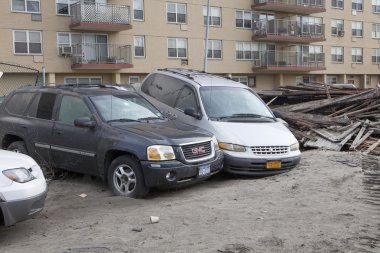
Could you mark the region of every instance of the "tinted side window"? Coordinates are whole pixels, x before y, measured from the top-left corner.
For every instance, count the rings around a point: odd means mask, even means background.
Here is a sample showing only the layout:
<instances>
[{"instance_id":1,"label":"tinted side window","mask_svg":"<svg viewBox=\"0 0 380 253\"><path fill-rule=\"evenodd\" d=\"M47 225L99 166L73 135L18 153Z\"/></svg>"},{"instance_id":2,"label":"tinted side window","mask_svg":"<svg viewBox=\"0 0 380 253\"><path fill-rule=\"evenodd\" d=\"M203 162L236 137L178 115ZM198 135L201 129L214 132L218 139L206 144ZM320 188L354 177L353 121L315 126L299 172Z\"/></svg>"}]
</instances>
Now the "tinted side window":
<instances>
[{"instance_id":1,"label":"tinted side window","mask_svg":"<svg viewBox=\"0 0 380 253\"><path fill-rule=\"evenodd\" d=\"M177 100L175 108L179 109L179 110L183 111L187 108L194 108L196 111L198 108L196 98L196 97L193 90L187 86L185 86L182 90Z\"/></svg>"},{"instance_id":2,"label":"tinted side window","mask_svg":"<svg viewBox=\"0 0 380 253\"><path fill-rule=\"evenodd\" d=\"M156 74L152 81L146 84L144 88L143 92L172 107L174 107L175 102L178 95L184 85L183 81L179 80L175 78L164 75L158 74Z\"/></svg>"},{"instance_id":3,"label":"tinted side window","mask_svg":"<svg viewBox=\"0 0 380 253\"><path fill-rule=\"evenodd\" d=\"M141 87L141 91L145 93L151 95L149 94L150 86L151 86L154 79L156 75L157 74L153 74L149 76L143 83Z\"/></svg>"},{"instance_id":4,"label":"tinted side window","mask_svg":"<svg viewBox=\"0 0 380 253\"><path fill-rule=\"evenodd\" d=\"M82 99L78 97L70 96L63 96L59 110L58 121L69 124L74 125L74 120L80 117L91 117L91 113L89 109Z\"/></svg>"},{"instance_id":5,"label":"tinted side window","mask_svg":"<svg viewBox=\"0 0 380 253\"><path fill-rule=\"evenodd\" d=\"M39 100L37 110L36 116L37 118L50 120L52 119L54 104L56 98L56 94L52 93L42 93Z\"/></svg>"},{"instance_id":6,"label":"tinted side window","mask_svg":"<svg viewBox=\"0 0 380 253\"><path fill-rule=\"evenodd\" d=\"M34 95L34 93L18 92L20 93L15 93L6 105L6 109L9 113L17 115L23 115L27 109Z\"/></svg>"}]
</instances>

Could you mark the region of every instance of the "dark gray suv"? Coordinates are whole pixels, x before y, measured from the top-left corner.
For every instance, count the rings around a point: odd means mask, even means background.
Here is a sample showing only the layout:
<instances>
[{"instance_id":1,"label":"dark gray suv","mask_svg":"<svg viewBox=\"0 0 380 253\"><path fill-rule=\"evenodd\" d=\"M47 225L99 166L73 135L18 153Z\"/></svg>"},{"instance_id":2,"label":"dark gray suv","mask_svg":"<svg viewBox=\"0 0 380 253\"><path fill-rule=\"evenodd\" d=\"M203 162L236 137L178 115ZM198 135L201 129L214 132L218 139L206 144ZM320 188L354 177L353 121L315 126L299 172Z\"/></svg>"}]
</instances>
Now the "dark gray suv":
<instances>
[{"instance_id":1,"label":"dark gray suv","mask_svg":"<svg viewBox=\"0 0 380 253\"><path fill-rule=\"evenodd\" d=\"M107 181L114 194L138 198L146 195L151 187L174 186L186 184L205 179L221 170L223 162L223 156L213 135L199 128L176 121L167 119L151 104L136 92L117 89L110 87L100 85L94 86L23 87L17 90L7 96L0 108L0 139L2 148L28 154L41 163L51 167L98 176Z\"/></svg>"}]
</instances>

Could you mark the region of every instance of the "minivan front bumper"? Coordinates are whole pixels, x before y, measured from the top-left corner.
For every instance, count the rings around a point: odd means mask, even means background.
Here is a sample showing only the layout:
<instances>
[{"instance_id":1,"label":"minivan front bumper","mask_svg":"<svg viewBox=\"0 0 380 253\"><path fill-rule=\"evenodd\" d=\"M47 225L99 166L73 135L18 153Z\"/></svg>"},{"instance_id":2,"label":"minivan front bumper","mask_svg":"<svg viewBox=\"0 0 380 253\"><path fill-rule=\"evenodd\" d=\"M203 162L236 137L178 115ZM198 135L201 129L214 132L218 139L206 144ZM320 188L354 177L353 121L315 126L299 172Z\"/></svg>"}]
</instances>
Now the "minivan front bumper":
<instances>
[{"instance_id":1,"label":"minivan front bumper","mask_svg":"<svg viewBox=\"0 0 380 253\"><path fill-rule=\"evenodd\" d=\"M224 166L223 171L234 174L242 175L257 176L267 176L281 173L289 170L293 168L300 162L302 156L297 156L278 159L252 158L244 158L234 157L224 153ZM268 161L272 161L275 160L281 161L281 169L267 169L266 165Z\"/></svg>"},{"instance_id":2,"label":"minivan front bumper","mask_svg":"<svg viewBox=\"0 0 380 253\"><path fill-rule=\"evenodd\" d=\"M223 167L223 151L216 151L215 157L203 163L193 164L185 164L177 160L173 161L159 162L145 161L141 161L141 164L143 171L145 179L145 183L147 187L169 187L176 186L185 185L204 180L213 175L219 172ZM199 171L200 167L210 165L210 173L206 176L199 176ZM167 178L168 173L172 173L172 177Z\"/></svg>"}]
</instances>

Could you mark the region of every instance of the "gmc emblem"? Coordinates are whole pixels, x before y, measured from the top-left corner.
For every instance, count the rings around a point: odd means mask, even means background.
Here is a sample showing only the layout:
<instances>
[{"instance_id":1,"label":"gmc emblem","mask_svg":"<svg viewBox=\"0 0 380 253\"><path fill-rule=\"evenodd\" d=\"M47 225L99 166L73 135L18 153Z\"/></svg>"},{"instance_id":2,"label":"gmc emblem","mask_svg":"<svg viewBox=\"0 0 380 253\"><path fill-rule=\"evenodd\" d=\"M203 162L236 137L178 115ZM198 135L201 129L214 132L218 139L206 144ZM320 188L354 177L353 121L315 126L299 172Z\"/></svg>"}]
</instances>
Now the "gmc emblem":
<instances>
[{"instance_id":1,"label":"gmc emblem","mask_svg":"<svg viewBox=\"0 0 380 253\"><path fill-rule=\"evenodd\" d=\"M192 154L194 155L198 155L206 153L205 148L204 146L198 146L200 147L196 147L192 148Z\"/></svg>"}]
</instances>

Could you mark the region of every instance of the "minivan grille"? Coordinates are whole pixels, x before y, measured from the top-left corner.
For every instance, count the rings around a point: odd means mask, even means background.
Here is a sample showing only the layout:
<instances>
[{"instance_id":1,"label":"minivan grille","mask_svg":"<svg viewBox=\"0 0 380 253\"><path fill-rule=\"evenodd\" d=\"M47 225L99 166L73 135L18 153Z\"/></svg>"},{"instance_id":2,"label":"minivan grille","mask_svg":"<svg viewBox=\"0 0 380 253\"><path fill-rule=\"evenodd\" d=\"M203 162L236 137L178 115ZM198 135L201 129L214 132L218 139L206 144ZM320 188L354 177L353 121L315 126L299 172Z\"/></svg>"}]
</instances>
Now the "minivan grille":
<instances>
[{"instance_id":1,"label":"minivan grille","mask_svg":"<svg viewBox=\"0 0 380 253\"><path fill-rule=\"evenodd\" d=\"M254 146L256 147L251 147L252 152L256 155L270 155L281 154L285 154L289 152L289 147L287 146Z\"/></svg>"},{"instance_id":2,"label":"minivan grille","mask_svg":"<svg viewBox=\"0 0 380 253\"><path fill-rule=\"evenodd\" d=\"M181 146L182 151L185 158L185 159L189 161L196 160L207 157L211 155L212 155L212 148L211 141L206 141L208 142L194 143Z\"/></svg>"}]
</instances>

